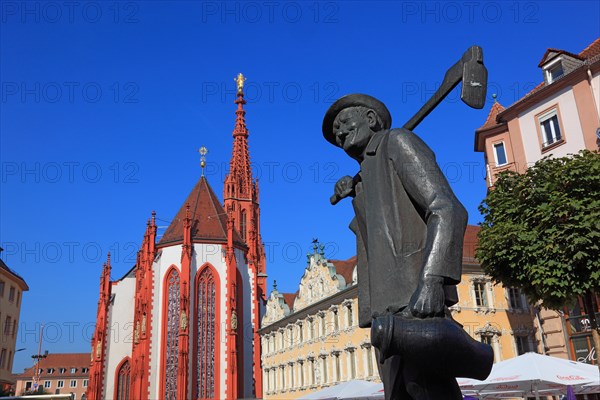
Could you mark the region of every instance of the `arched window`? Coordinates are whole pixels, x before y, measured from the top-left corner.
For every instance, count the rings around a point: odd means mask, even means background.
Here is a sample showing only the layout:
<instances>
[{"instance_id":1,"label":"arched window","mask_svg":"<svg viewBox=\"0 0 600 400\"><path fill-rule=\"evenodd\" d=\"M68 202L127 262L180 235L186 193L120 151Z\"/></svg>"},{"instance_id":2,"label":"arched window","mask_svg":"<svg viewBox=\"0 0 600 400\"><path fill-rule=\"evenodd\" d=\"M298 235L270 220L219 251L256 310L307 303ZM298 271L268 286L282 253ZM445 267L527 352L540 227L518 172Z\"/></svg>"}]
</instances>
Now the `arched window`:
<instances>
[{"instance_id":1,"label":"arched window","mask_svg":"<svg viewBox=\"0 0 600 400\"><path fill-rule=\"evenodd\" d=\"M246 232L247 220L246 211L244 210L241 211L241 215L240 232L243 240L246 240Z\"/></svg>"},{"instance_id":2,"label":"arched window","mask_svg":"<svg viewBox=\"0 0 600 400\"><path fill-rule=\"evenodd\" d=\"M219 397L216 392L216 376L215 365L218 354L215 348L218 341L217 332L217 287L214 275L210 267L207 266L200 271L197 279L196 302L196 350L194 384L194 398L199 399L210 399Z\"/></svg>"},{"instance_id":3,"label":"arched window","mask_svg":"<svg viewBox=\"0 0 600 400\"><path fill-rule=\"evenodd\" d=\"M130 400L130 369L131 371L129 360L123 362L118 370L117 376L116 388L116 400Z\"/></svg>"},{"instance_id":4,"label":"arched window","mask_svg":"<svg viewBox=\"0 0 600 400\"><path fill-rule=\"evenodd\" d=\"M166 282L166 307L165 318L166 326L165 339L166 343L165 348L165 389L164 400L177 400L178 353L179 332L180 318L180 274L174 267L169 273Z\"/></svg>"}]
</instances>

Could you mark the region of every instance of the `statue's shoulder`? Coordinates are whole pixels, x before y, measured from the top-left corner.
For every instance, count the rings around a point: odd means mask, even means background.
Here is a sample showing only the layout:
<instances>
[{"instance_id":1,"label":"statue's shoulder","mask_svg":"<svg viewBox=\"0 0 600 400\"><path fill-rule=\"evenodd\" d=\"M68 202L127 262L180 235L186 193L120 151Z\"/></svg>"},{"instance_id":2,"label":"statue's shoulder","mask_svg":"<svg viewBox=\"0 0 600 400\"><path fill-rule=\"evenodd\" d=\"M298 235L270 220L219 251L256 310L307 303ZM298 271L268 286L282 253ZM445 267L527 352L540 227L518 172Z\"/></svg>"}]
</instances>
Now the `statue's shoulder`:
<instances>
[{"instance_id":1,"label":"statue's shoulder","mask_svg":"<svg viewBox=\"0 0 600 400\"><path fill-rule=\"evenodd\" d=\"M428 156L434 156L431 150L420 137L410 130L403 128L394 128L389 131L387 147L388 147L388 151L396 151L413 153L417 152L425 154Z\"/></svg>"}]
</instances>

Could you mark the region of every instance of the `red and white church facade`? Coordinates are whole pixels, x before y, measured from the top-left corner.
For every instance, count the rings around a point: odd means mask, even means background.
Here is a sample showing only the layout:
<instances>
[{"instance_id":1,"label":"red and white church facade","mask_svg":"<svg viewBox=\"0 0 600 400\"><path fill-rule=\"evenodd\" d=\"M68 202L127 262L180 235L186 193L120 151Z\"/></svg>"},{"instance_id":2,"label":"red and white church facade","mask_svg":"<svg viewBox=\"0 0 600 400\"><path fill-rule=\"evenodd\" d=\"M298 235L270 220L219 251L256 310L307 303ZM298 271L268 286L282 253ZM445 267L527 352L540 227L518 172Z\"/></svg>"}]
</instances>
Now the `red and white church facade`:
<instances>
[{"instance_id":1,"label":"red and white church facade","mask_svg":"<svg viewBox=\"0 0 600 400\"><path fill-rule=\"evenodd\" d=\"M200 178L158 242L154 212L148 223L135 265L122 279L111 281L110 254L102 272L96 326L92 341L92 357L87 398L91 400L110 399L163 400L262 398L262 389L259 328L266 300L266 270L264 248L261 238L258 182L251 173L244 105L243 78L240 73L238 80L237 105L230 170L224 182L224 204L219 201L204 175ZM128 327L130 340L124 340L122 331L114 327Z\"/></svg>"}]
</instances>

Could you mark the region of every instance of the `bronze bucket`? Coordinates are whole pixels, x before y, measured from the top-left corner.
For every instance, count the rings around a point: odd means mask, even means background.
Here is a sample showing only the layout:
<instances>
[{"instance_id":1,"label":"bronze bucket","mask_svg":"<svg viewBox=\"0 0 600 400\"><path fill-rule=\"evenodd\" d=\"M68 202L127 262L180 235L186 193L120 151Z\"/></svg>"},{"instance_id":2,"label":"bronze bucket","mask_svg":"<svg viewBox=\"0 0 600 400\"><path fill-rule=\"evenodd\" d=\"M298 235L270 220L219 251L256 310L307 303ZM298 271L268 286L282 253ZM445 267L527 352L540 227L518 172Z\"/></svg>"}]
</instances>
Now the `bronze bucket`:
<instances>
[{"instance_id":1,"label":"bronze bucket","mask_svg":"<svg viewBox=\"0 0 600 400\"><path fill-rule=\"evenodd\" d=\"M421 319L406 316L402 314L381 316L373 319L371 330L371 343L380 351L380 362L393 355L401 356L417 368L425 370L433 371L437 374L446 376L472 378L482 380L486 379L492 368L494 356L491 346L475 340L458 324L450 318L437 317Z\"/></svg>"}]
</instances>

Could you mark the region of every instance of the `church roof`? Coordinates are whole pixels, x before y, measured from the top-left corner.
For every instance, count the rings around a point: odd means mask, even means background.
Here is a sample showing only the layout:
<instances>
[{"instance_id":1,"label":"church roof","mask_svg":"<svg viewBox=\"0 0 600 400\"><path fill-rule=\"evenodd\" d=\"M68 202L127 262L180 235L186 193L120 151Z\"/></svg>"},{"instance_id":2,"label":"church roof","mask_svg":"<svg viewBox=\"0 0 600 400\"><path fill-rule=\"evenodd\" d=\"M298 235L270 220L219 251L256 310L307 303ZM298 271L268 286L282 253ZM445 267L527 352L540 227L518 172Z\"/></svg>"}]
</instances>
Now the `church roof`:
<instances>
[{"instance_id":1,"label":"church roof","mask_svg":"<svg viewBox=\"0 0 600 400\"><path fill-rule=\"evenodd\" d=\"M157 245L159 247L180 243L183 241L183 228L187 205L190 207L191 229L191 236L192 242L213 243L222 243L227 242L227 216L225 210L204 176L202 176L198 181L192 190L176 215L173 219ZM236 244L246 246L237 231L234 230L233 240Z\"/></svg>"}]
</instances>

